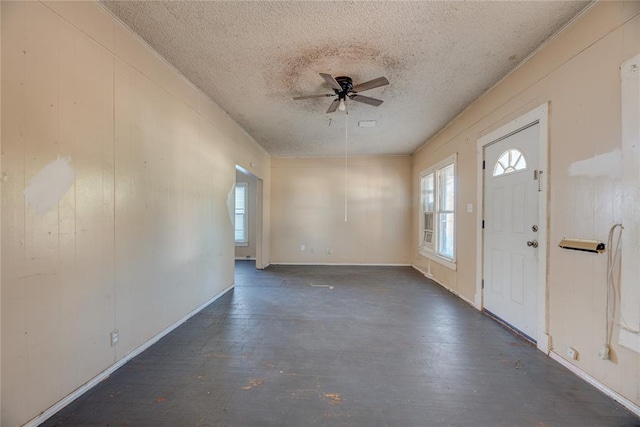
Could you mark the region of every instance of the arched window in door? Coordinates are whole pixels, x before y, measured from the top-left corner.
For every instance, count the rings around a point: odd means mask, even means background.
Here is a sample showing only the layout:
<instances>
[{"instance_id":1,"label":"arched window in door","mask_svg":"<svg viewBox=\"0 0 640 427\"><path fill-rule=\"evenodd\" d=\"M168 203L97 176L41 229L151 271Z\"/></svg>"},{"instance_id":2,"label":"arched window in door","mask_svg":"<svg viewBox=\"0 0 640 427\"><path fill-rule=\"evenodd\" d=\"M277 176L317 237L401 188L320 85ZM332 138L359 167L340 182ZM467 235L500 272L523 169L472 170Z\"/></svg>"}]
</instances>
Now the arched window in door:
<instances>
[{"instance_id":1,"label":"arched window in door","mask_svg":"<svg viewBox=\"0 0 640 427\"><path fill-rule=\"evenodd\" d=\"M503 175L526 169L527 168L526 161L524 155L518 150L513 148L507 150L500 155L494 167L493 172L494 177Z\"/></svg>"}]
</instances>

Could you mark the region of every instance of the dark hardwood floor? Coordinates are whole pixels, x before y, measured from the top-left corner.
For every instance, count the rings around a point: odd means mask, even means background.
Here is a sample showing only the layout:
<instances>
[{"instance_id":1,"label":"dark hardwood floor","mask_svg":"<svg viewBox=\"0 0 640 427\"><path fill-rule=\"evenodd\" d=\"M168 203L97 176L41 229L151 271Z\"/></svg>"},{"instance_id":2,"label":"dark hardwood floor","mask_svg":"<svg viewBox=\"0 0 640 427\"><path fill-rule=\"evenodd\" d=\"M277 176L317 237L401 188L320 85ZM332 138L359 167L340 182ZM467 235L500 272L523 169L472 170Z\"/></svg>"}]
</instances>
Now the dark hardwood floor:
<instances>
[{"instance_id":1,"label":"dark hardwood floor","mask_svg":"<svg viewBox=\"0 0 640 427\"><path fill-rule=\"evenodd\" d=\"M236 287L46 422L45 425L174 426L640 426L639 419L527 343L409 267L273 266L264 271L255 270L251 261L237 261Z\"/></svg>"}]
</instances>

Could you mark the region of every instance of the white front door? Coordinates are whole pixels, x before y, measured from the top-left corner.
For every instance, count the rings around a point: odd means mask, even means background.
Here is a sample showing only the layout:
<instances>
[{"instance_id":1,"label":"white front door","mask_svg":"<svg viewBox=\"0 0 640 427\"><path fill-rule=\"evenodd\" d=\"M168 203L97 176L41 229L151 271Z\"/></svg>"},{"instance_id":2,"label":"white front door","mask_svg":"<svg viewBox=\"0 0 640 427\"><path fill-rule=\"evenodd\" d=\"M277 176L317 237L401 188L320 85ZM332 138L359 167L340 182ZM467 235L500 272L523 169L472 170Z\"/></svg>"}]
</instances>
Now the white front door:
<instances>
[{"instance_id":1,"label":"white front door","mask_svg":"<svg viewBox=\"0 0 640 427\"><path fill-rule=\"evenodd\" d=\"M484 148L484 207L485 211L484 237L483 296L485 309L531 338L537 341L538 245L538 222L539 214L538 199L539 139L540 125L536 123Z\"/></svg>"}]
</instances>

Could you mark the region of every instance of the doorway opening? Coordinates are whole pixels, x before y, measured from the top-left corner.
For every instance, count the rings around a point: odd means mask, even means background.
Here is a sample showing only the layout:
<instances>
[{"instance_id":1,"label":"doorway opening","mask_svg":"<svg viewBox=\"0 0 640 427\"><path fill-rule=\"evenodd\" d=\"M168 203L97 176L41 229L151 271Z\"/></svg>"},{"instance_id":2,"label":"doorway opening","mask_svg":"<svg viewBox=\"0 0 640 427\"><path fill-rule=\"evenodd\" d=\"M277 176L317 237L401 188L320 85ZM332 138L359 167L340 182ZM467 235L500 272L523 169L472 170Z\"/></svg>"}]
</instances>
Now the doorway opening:
<instances>
[{"instance_id":1,"label":"doorway opening","mask_svg":"<svg viewBox=\"0 0 640 427\"><path fill-rule=\"evenodd\" d=\"M241 265L259 269L265 268L262 257L262 229L263 207L263 181L245 169L237 165L234 203L234 223L235 257L236 267Z\"/></svg>"}]
</instances>

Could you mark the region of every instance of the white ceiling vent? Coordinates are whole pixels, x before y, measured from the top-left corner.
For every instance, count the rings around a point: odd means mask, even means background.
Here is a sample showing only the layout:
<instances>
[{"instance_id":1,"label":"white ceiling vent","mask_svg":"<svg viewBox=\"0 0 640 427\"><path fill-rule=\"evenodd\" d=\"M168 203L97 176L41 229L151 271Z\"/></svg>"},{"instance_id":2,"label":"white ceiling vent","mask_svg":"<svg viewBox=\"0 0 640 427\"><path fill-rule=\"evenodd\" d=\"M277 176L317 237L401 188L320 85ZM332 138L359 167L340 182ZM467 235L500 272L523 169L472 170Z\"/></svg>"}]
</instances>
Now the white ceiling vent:
<instances>
[{"instance_id":1,"label":"white ceiling vent","mask_svg":"<svg viewBox=\"0 0 640 427\"><path fill-rule=\"evenodd\" d=\"M360 121L358 122L358 126L361 128L371 128L376 126L376 121L374 120L366 120L364 121Z\"/></svg>"}]
</instances>

